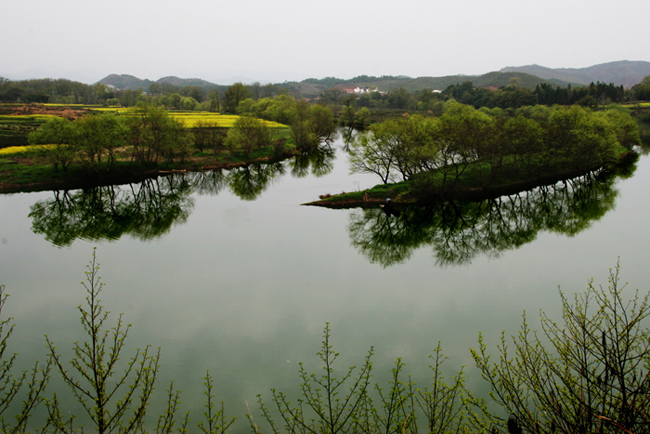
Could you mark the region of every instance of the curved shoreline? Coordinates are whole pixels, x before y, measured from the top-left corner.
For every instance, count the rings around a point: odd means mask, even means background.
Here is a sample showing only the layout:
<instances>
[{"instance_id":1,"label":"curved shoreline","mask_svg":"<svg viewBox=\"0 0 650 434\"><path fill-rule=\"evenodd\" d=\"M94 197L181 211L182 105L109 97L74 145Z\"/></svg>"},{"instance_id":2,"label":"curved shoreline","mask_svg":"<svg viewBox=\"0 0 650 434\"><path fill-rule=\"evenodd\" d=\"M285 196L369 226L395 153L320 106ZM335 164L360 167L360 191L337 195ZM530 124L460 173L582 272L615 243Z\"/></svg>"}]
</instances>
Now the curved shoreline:
<instances>
[{"instance_id":1,"label":"curved shoreline","mask_svg":"<svg viewBox=\"0 0 650 434\"><path fill-rule=\"evenodd\" d=\"M482 187L454 189L443 191L436 191L433 187L431 194L419 196L406 195L406 196L388 192L381 197L372 197L368 195L369 190L365 190L365 196L361 199L344 198L351 193L346 192L326 197L316 201L300 204L306 206L316 206L334 209L365 208L375 207L386 202L389 198L394 206L403 206L415 204L420 205L425 205L443 201L456 200L477 201L496 198L501 196L514 194L541 186L550 185L592 172L607 169L602 167L595 168L567 171L545 175L506 184ZM638 154L632 151L628 151L622 155L616 167L632 164L638 159Z\"/></svg>"},{"instance_id":2,"label":"curved shoreline","mask_svg":"<svg viewBox=\"0 0 650 434\"><path fill-rule=\"evenodd\" d=\"M211 162L201 165L197 165L201 160L186 161L185 163L176 163L174 168L159 166L154 168L128 171L117 173L95 174L90 176L78 177L62 180L49 180L41 182L25 183L0 183L0 194L8 194L58 190L71 190L110 185L129 184L160 176L176 173L198 172L224 169L228 170L253 164L276 162L290 158L296 155L298 151L286 151L276 156L259 158L238 162L217 163Z\"/></svg>"}]
</instances>

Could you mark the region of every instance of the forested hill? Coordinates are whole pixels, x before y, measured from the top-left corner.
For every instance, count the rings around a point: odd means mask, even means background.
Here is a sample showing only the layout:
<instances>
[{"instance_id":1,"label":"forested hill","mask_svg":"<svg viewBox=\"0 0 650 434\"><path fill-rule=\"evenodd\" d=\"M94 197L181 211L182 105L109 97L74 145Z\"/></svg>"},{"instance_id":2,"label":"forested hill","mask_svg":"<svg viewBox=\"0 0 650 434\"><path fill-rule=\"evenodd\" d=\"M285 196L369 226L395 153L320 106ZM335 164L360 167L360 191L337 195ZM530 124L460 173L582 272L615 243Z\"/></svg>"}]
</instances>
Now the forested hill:
<instances>
[{"instance_id":1,"label":"forested hill","mask_svg":"<svg viewBox=\"0 0 650 434\"><path fill-rule=\"evenodd\" d=\"M310 98L316 97L325 90L334 88L363 87L373 87L381 91L390 91L401 87L412 92L424 89L443 90L450 86L471 81L475 87L485 88L492 87L498 88L509 85L514 78L519 85L532 90L539 84L545 83L560 87L588 85L593 82L610 83L628 88L641 82L644 77L650 75L650 62L642 61L617 61L579 69L562 68L557 70L536 65L504 68L500 71L475 76L465 75L458 75L438 77L378 76L363 75L348 79L329 77L319 79L311 78L298 82L286 82L276 85L289 89L295 94ZM171 85L178 87L195 86L208 90L228 88L198 78L188 79L173 77L164 77L154 81L123 74L112 74L97 82L123 90L128 89L134 90L138 89L149 90L152 84L160 86Z\"/></svg>"},{"instance_id":2,"label":"forested hill","mask_svg":"<svg viewBox=\"0 0 650 434\"><path fill-rule=\"evenodd\" d=\"M102 84L109 85L121 90L134 90L141 89L148 90L151 84L169 84L177 87L194 86L200 87L207 90L224 87L201 79L196 78L186 79L173 76L164 77L154 81L147 79L141 79L132 75L122 74L110 74L97 83Z\"/></svg>"},{"instance_id":3,"label":"forested hill","mask_svg":"<svg viewBox=\"0 0 650 434\"><path fill-rule=\"evenodd\" d=\"M650 75L650 62L644 61L618 61L595 65L590 67L574 69L568 68L553 69L544 67L539 65L530 65L518 67L508 67L504 68L499 72L517 72L530 74L548 80L560 80L575 83L582 85L587 85L593 82L613 83L618 86L622 85L627 88L630 88L636 84L640 83L644 77Z\"/></svg>"},{"instance_id":4,"label":"forested hill","mask_svg":"<svg viewBox=\"0 0 650 434\"><path fill-rule=\"evenodd\" d=\"M549 80L540 78L530 74L518 72L493 72L479 76L458 75L441 77L423 77L413 78L405 76L385 76L377 77L364 75L348 79L342 79L331 77L320 79L307 79L300 82L286 82L278 85L292 90L307 97L312 96L317 96L321 91L335 87L368 87L373 86L383 91L388 91L402 87L410 91L418 91L426 88L443 90L451 85L460 84L466 81L472 81L476 87L500 87L508 85L513 77L517 79L520 85L532 89L538 84L545 83L550 83L556 86L565 86L571 83L560 80ZM157 85L170 84L177 87L196 86L208 90L228 87L219 85L200 79L186 79L175 77L164 77L154 81L124 74L112 74L97 82L123 90L129 89L133 90L142 89L147 90L152 84Z\"/></svg>"},{"instance_id":5,"label":"forested hill","mask_svg":"<svg viewBox=\"0 0 650 434\"><path fill-rule=\"evenodd\" d=\"M534 89L537 84L549 83L555 86L565 87L569 84L577 84L558 80L546 80L530 74L517 72L493 72L478 76L458 75L439 77L423 77L413 78L405 76L385 76L377 77L364 75L345 80L331 77L320 79L307 79L301 82L290 82L283 85L306 97L316 96L324 90L336 87L340 88L357 87L367 88L372 86L381 91L390 91L401 87L412 92L424 89L443 90L452 85L461 84L468 81L472 82L474 86L483 88L492 87L498 88L511 84L513 78L517 80L518 84L529 89Z\"/></svg>"}]
</instances>

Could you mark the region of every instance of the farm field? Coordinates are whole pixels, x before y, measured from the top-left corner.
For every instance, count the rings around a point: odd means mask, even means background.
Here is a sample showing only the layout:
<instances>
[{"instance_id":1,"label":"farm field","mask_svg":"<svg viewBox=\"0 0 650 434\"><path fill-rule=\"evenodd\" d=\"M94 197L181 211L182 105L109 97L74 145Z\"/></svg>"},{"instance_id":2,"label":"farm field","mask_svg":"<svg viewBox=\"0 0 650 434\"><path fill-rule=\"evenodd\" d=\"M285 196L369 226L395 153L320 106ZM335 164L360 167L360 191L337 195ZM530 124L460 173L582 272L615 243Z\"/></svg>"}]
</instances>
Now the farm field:
<instances>
[{"instance_id":1,"label":"farm field","mask_svg":"<svg viewBox=\"0 0 650 434\"><path fill-rule=\"evenodd\" d=\"M64 117L73 119L90 112L103 112L124 113L128 108L114 106L108 107L97 105L71 104L42 104L34 105L10 104L0 104L0 149L15 146L28 146L27 136L48 120L54 117ZM172 117L183 122L186 128L208 127L217 128L231 128L240 116L234 115L227 115L211 112L183 111L169 111ZM270 121L263 121L268 128L287 128L286 125Z\"/></svg>"}]
</instances>

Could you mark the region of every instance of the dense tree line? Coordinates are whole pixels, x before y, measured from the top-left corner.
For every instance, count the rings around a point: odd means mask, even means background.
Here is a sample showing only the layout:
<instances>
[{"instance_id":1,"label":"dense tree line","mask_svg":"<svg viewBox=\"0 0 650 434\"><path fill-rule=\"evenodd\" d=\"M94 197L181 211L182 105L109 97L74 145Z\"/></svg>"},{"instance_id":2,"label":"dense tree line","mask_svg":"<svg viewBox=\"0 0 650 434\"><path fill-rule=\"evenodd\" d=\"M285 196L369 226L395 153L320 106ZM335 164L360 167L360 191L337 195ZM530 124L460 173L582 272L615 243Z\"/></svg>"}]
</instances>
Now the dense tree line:
<instances>
[{"instance_id":1,"label":"dense tree line","mask_svg":"<svg viewBox=\"0 0 650 434\"><path fill-rule=\"evenodd\" d=\"M642 82L632 87L632 90L638 100L650 101L650 76L645 76Z\"/></svg>"},{"instance_id":2,"label":"dense tree line","mask_svg":"<svg viewBox=\"0 0 650 434\"><path fill-rule=\"evenodd\" d=\"M153 105L142 104L122 114L116 115L111 113L93 114L73 121L63 118L54 118L29 135L30 144L49 144L53 146L49 154L56 171L60 166L65 171L72 162L81 162L88 169L96 170L101 167L111 170L116 161L116 151L124 146L129 145L131 152L131 162L138 162L144 165L151 165L162 159L172 162L176 158L183 158L188 155L192 139L189 130L185 129L182 123L172 118L164 108ZM102 162L108 163L102 166Z\"/></svg>"},{"instance_id":3,"label":"dense tree line","mask_svg":"<svg viewBox=\"0 0 650 434\"><path fill-rule=\"evenodd\" d=\"M190 130L180 121L172 117L164 107L153 104L142 103L120 114L106 113L93 113L75 120L60 118L51 119L28 136L30 144L48 144L52 146L49 155L56 171L60 168L65 171L74 162L82 163L87 170L111 170L116 162L118 150L130 149L130 161L149 166L162 161L171 162L184 159L195 150L202 152L210 149L216 154L225 151L237 152L247 155L258 149L273 146L276 153L281 153L288 140L300 150L316 148L323 141L331 139L337 127L331 109L317 104L312 105L303 100L297 101L289 96L284 95L274 98L263 98L255 102L250 98L242 102L241 115L231 128L222 128L207 122L200 122ZM264 119L287 124L289 133L268 127Z\"/></svg>"},{"instance_id":4,"label":"dense tree line","mask_svg":"<svg viewBox=\"0 0 650 434\"><path fill-rule=\"evenodd\" d=\"M639 84L632 90L626 91L623 87L612 84L596 83L580 87L565 87L542 84L533 89L521 86L515 79L510 85L498 88L487 88L477 87L470 81L452 85L441 91L427 89L411 92L402 87L386 92L373 91L357 95L349 95L335 89L320 93L321 100L325 103L348 106L351 98L354 108L383 109L393 109L409 111L427 111L439 115L445 101L453 100L478 108L485 107L490 108L513 109L540 104L545 105L571 105L576 104L587 107L595 107L599 105L649 99L647 93L648 85Z\"/></svg>"},{"instance_id":5,"label":"dense tree line","mask_svg":"<svg viewBox=\"0 0 650 434\"><path fill-rule=\"evenodd\" d=\"M241 102L249 98L256 100L290 93L288 89L280 85L255 83L251 84L236 83L228 87L222 86L207 88L195 85L179 86L165 82L150 83L147 89L123 90L100 84L89 85L64 79L41 79L13 81L0 77L0 101L11 103L44 103L120 105L126 107L134 106L139 102L147 102L165 106L172 109L218 111L229 113L236 113ZM587 86L556 86L546 83L538 85L533 89L521 85L517 78L512 78L510 84L497 88L476 87L471 81L454 84L441 91L425 88L414 92L401 87L386 92L372 91L354 96L354 106L359 108L434 111L439 110L440 103L452 99L478 108L482 107L506 109L538 104L551 105L567 105L576 104L593 107L599 104L616 103L640 100L650 100L650 78L646 77L642 82L628 90L610 83L592 83ZM351 81L331 78L314 81L329 84L331 88L320 93L320 102L329 105L340 106L350 96L335 86ZM353 79L359 81L369 81L375 77L360 76ZM304 80L309 83L315 80Z\"/></svg>"},{"instance_id":6,"label":"dense tree line","mask_svg":"<svg viewBox=\"0 0 650 434\"><path fill-rule=\"evenodd\" d=\"M469 105L451 102L441 117L430 117L411 115L371 125L368 130L358 135L351 145L351 165L354 172L376 173L383 183L416 179L424 185L433 184L452 188L472 166L474 182L487 186L496 179L506 176L542 176L550 171L591 170L613 162L617 157L618 145L630 148L640 143L638 124L627 114L614 110L594 112L579 106L533 107L520 110L515 116L496 116L486 109L478 110ZM434 173L437 179L433 182L429 179Z\"/></svg>"},{"instance_id":7,"label":"dense tree line","mask_svg":"<svg viewBox=\"0 0 650 434\"><path fill-rule=\"evenodd\" d=\"M290 126L293 141L299 148L312 147L332 138L336 129L336 123L333 111L329 108L319 104L311 104L305 100L297 100L288 95L279 95L273 98L266 97L255 100L250 97L242 99L244 95L240 95L239 102L235 111L239 114L281 123Z\"/></svg>"},{"instance_id":8,"label":"dense tree line","mask_svg":"<svg viewBox=\"0 0 650 434\"><path fill-rule=\"evenodd\" d=\"M38 79L15 81L0 77L0 102L9 103L44 103L102 105L120 105L124 107L131 107L143 102L164 106L171 109L185 110L228 111L224 104L230 101L233 89L244 89L246 96L256 98L271 97L288 91L274 84L263 85L258 83L247 85L238 83L229 87L217 86L210 88L195 85L179 86L165 82L151 82L147 88L131 89L119 89L99 83L91 85L65 79ZM239 101L237 101L230 112L234 113Z\"/></svg>"}]
</instances>

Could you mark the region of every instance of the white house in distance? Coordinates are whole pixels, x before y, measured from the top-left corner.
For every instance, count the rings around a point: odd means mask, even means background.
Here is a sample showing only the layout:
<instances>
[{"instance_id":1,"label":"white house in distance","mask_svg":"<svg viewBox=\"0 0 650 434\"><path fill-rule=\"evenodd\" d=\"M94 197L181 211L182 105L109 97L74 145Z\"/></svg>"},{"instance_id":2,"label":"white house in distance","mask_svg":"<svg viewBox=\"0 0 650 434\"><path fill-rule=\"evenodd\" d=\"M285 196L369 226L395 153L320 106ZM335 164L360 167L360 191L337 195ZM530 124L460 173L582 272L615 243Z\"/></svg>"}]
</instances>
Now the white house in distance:
<instances>
[{"instance_id":1,"label":"white house in distance","mask_svg":"<svg viewBox=\"0 0 650 434\"><path fill-rule=\"evenodd\" d=\"M345 87L341 88L341 91L348 94L356 94L356 95L373 93L374 92L385 93L378 90L378 88L374 86L366 87L361 88L363 87L355 86L357 87Z\"/></svg>"}]
</instances>

